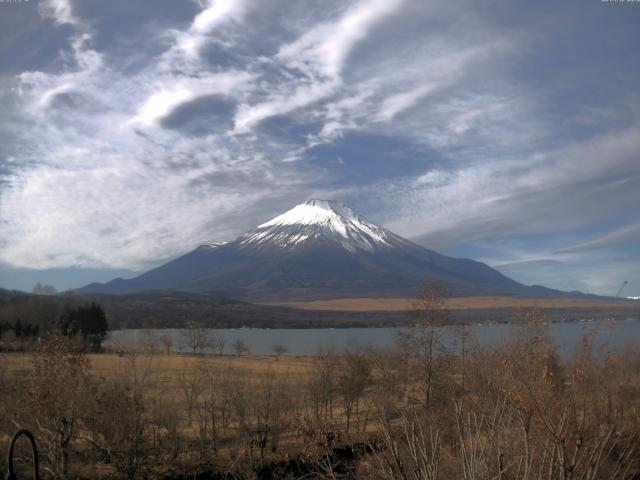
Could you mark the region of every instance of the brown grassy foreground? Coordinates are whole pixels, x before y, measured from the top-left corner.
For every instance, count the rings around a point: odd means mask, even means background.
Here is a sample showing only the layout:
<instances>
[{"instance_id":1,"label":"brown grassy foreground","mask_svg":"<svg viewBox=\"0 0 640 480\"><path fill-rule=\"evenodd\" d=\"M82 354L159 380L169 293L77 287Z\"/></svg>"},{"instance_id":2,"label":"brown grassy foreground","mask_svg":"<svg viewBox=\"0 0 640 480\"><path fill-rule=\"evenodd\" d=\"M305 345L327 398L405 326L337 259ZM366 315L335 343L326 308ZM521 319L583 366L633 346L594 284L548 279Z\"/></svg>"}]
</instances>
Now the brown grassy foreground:
<instances>
[{"instance_id":1,"label":"brown grassy foreground","mask_svg":"<svg viewBox=\"0 0 640 480\"><path fill-rule=\"evenodd\" d=\"M451 297L446 300L446 307L451 310L482 309L513 308L586 308L605 309L627 307L631 309L638 309L640 302L622 299L554 298L491 297ZM282 303L278 305L295 307L310 310L371 312L376 311L408 311L416 300L411 298L346 298L342 299L318 300L306 302L296 302Z\"/></svg>"},{"instance_id":2,"label":"brown grassy foreground","mask_svg":"<svg viewBox=\"0 0 640 480\"><path fill-rule=\"evenodd\" d=\"M382 352L353 348L340 356L329 352L317 357L243 357L163 354L156 352L84 355L67 339L54 335L42 341L34 353L0 354L0 448L5 449L8 435L20 426L32 429L40 446L45 478L196 478L197 472L209 472L197 478L253 478L474 479L561 479L637 479L640 473L640 352L635 344L615 353L595 349L589 335L571 360L561 360L550 340L544 321L536 314L529 318L530 328L515 335L497 350L472 350L465 329L456 326L460 341L455 351L443 352L436 327L444 320L444 311L437 302L421 312L414 325L400 334L396 348Z\"/></svg>"}]
</instances>

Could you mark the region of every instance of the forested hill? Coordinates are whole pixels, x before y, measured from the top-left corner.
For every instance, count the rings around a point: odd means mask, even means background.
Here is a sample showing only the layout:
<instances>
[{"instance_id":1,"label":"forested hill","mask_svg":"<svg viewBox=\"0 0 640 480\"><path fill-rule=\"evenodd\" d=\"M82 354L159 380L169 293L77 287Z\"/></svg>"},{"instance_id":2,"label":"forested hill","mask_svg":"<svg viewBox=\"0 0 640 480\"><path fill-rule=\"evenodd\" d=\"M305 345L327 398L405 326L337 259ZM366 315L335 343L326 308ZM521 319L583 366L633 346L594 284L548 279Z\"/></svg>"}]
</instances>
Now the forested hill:
<instances>
[{"instance_id":1,"label":"forested hill","mask_svg":"<svg viewBox=\"0 0 640 480\"><path fill-rule=\"evenodd\" d=\"M209 328L239 328L244 326L256 328L301 328L346 327L392 325L402 322L406 317L406 312L359 312L313 311L281 306L259 305L218 297L180 292L144 292L139 294L119 295L85 295L77 297L86 301L96 301L105 309L112 329L125 328L180 328L188 322L193 322Z\"/></svg>"}]
</instances>

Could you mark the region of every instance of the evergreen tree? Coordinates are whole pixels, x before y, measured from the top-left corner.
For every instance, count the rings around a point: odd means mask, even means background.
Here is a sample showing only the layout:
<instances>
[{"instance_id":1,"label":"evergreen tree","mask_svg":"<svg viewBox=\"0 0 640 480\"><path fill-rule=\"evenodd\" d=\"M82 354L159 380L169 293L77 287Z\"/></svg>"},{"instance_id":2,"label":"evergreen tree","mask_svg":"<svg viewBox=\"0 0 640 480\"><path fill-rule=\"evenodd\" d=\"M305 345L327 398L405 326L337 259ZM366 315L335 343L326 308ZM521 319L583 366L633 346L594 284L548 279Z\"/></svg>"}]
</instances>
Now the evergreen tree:
<instances>
[{"instance_id":1,"label":"evergreen tree","mask_svg":"<svg viewBox=\"0 0 640 480\"><path fill-rule=\"evenodd\" d=\"M91 304L80 305L74 308L67 306L62 315L59 322L59 329L62 335L69 337L81 335L84 343L87 348L92 351L99 351L108 331L108 325L106 315L103 309L93 301Z\"/></svg>"}]
</instances>

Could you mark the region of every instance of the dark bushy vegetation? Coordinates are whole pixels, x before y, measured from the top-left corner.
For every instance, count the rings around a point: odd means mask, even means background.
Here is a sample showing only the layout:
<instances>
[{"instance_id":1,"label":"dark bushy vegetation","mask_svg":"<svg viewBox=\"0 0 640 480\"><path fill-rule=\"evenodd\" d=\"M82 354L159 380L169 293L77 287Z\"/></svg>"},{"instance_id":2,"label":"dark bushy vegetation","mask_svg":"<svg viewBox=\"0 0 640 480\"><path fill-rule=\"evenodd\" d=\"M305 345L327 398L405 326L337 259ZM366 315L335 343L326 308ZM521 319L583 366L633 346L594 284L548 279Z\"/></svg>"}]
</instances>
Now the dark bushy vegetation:
<instances>
[{"instance_id":1,"label":"dark bushy vegetation","mask_svg":"<svg viewBox=\"0 0 640 480\"><path fill-rule=\"evenodd\" d=\"M34 296L0 290L0 319L4 315L3 310L21 302L46 305L49 311L57 309L59 316L67 303L74 305L95 302L103 308L109 320L110 330L149 328L186 328L191 322L206 328L238 328L244 326L255 328L308 328L391 327L401 325L406 319L405 311L347 311L303 310L281 306L252 304L222 297L194 294L185 292L157 291L126 295L110 295L102 294L75 296ZM610 306L605 308L583 307L561 308L544 308L544 314L550 321L612 318L623 319L640 316L640 307L633 304L618 307ZM518 307L501 307L455 310L451 312L451 319L457 323L474 323L485 321L508 323L518 320Z\"/></svg>"},{"instance_id":2,"label":"dark bushy vegetation","mask_svg":"<svg viewBox=\"0 0 640 480\"><path fill-rule=\"evenodd\" d=\"M406 311L370 311L366 312L346 311L303 310L280 306L252 304L226 298L181 292L145 292L131 295L87 295L79 300L94 300L102 306L109 317L111 329L140 328L184 328L191 321L208 328L236 328L244 326L255 328L308 328L388 327L401 325L406 320ZM616 318L623 319L640 316L640 307L633 304L619 307L594 308L590 307L556 308L544 308L546 319L554 321L590 318ZM451 312L451 319L457 323L476 323L480 321L490 321L508 323L517 320L519 308L514 307L455 310Z\"/></svg>"},{"instance_id":3,"label":"dark bushy vegetation","mask_svg":"<svg viewBox=\"0 0 640 480\"><path fill-rule=\"evenodd\" d=\"M64 336L69 337L80 336L85 346L91 351L95 352L100 351L102 343L106 336L108 328L106 315L103 309L97 303L92 302L89 304L72 307L67 305L58 322L58 326L60 333Z\"/></svg>"},{"instance_id":4,"label":"dark bushy vegetation","mask_svg":"<svg viewBox=\"0 0 640 480\"><path fill-rule=\"evenodd\" d=\"M78 339L84 348L89 351L99 351L108 331L107 317L101 306L93 302L84 304L70 298L59 298L48 296L16 294L0 297L0 351L23 351L35 348L40 338L54 332L58 332L66 337Z\"/></svg>"}]
</instances>

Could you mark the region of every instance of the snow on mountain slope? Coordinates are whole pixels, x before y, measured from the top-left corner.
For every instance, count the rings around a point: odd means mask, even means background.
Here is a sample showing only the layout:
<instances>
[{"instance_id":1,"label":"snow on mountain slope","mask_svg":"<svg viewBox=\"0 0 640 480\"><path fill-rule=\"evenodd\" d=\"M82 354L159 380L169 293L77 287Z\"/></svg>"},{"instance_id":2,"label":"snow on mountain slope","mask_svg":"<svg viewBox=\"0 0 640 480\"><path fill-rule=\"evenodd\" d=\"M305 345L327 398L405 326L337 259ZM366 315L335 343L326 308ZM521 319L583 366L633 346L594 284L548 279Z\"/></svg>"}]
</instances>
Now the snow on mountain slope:
<instances>
[{"instance_id":1,"label":"snow on mountain slope","mask_svg":"<svg viewBox=\"0 0 640 480\"><path fill-rule=\"evenodd\" d=\"M370 297L412 297L427 280L443 281L452 296L517 295L533 297L561 296L565 293L534 286L524 286L486 265L472 260L451 258L427 249L372 223L340 203L323 200L310 200L297 206L230 242L204 245L168 263L128 280L117 279L104 285L93 284L77 291L81 293L130 293L148 290L174 290L221 295L253 301L278 301Z\"/></svg>"},{"instance_id":2,"label":"snow on mountain slope","mask_svg":"<svg viewBox=\"0 0 640 480\"><path fill-rule=\"evenodd\" d=\"M243 248L263 247L267 246L285 248L295 247L319 240L331 241L352 252L359 250L373 251L383 248L387 248L403 239L386 230L373 224L357 214L349 208L337 202L325 200L310 200L257 227L257 229L244 235L237 240Z\"/></svg>"},{"instance_id":3,"label":"snow on mountain slope","mask_svg":"<svg viewBox=\"0 0 640 480\"><path fill-rule=\"evenodd\" d=\"M200 245L199 249L200 248L214 249L225 245L229 243L229 241L225 241L223 242L213 242L208 244Z\"/></svg>"}]
</instances>

